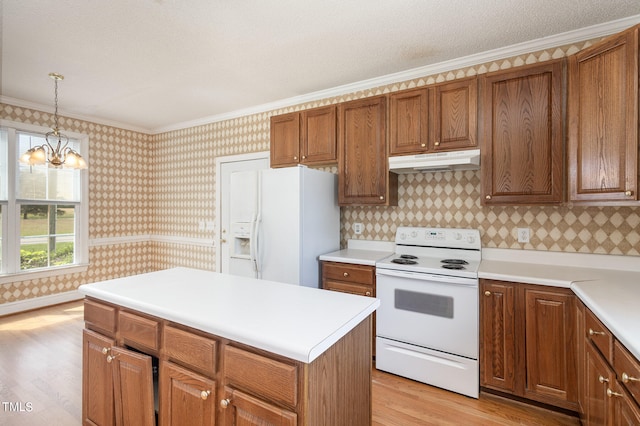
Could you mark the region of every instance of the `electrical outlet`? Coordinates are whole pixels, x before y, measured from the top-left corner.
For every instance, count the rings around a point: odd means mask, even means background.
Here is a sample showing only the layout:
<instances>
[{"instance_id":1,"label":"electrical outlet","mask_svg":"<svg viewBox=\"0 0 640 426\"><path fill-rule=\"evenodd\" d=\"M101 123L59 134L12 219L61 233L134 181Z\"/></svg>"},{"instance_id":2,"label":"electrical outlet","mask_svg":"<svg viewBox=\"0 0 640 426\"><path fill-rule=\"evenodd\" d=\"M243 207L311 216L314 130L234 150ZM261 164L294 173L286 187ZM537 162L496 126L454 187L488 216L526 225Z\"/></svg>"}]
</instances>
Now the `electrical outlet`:
<instances>
[{"instance_id":1,"label":"electrical outlet","mask_svg":"<svg viewBox=\"0 0 640 426\"><path fill-rule=\"evenodd\" d=\"M517 238L519 243L529 243L530 241L530 232L529 228L517 228Z\"/></svg>"},{"instance_id":2,"label":"electrical outlet","mask_svg":"<svg viewBox=\"0 0 640 426\"><path fill-rule=\"evenodd\" d=\"M362 223L354 223L353 225L353 229L355 234L358 235L362 234L364 227Z\"/></svg>"}]
</instances>

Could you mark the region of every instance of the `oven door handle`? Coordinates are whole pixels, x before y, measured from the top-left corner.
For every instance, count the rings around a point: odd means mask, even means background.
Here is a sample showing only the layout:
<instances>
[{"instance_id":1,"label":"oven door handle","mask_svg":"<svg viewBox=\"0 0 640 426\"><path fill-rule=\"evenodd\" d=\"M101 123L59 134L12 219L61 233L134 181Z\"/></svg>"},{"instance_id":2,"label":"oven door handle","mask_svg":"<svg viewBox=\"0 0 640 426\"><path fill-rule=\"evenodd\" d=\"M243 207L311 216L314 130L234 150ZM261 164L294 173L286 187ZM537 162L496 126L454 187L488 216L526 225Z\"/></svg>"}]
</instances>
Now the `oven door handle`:
<instances>
[{"instance_id":1,"label":"oven door handle","mask_svg":"<svg viewBox=\"0 0 640 426\"><path fill-rule=\"evenodd\" d=\"M422 273L376 268L376 275L380 275L427 281L438 282L455 285L478 286L478 278L456 277L426 273Z\"/></svg>"}]
</instances>

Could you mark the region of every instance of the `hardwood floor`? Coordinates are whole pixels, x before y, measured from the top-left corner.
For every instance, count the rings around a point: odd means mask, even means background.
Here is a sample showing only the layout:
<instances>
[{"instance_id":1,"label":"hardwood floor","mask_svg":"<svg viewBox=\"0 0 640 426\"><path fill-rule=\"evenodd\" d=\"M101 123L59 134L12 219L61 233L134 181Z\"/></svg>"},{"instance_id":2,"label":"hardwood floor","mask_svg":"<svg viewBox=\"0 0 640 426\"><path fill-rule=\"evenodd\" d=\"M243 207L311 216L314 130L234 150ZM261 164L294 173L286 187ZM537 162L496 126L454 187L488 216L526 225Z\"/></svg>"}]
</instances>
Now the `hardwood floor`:
<instances>
[{"instance_id":1,"label":"hardwood floor","mask_svg":"<svg viewBox=\"0 0 640 426\"><path fill-rule=\"evenodd\" d=\"M81 421L81 384L83 309L81 302L74 302L27 313L0 318L0 426L54 426L79 425ZM504 399L496 396L484 394L477 400L375 370L373 374L373 426L479 425L578 425L579 421L575 418Z\"/></svg>"}]
</instances>

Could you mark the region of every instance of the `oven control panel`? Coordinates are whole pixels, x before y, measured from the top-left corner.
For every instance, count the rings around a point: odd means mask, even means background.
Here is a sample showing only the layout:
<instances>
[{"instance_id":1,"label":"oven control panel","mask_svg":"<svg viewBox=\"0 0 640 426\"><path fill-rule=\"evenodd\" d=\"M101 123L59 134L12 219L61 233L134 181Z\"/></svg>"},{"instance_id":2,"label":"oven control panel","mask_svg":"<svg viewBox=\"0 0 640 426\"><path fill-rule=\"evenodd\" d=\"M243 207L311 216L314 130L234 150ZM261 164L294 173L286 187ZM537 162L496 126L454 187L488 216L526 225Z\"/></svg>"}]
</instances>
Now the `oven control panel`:
<instances>
[{"instance_id":1,"label":"oven control panel","mask_svg":"<svg viewBox=\"0 0 640 426\"><path fill-rule=\"evenodd\" d=\"M407 227L398 227L396 234L396 244L453 248L460 248L480 250L481 244L479 231L475 229L441 228Z\"/></svg>"}]
</instances>

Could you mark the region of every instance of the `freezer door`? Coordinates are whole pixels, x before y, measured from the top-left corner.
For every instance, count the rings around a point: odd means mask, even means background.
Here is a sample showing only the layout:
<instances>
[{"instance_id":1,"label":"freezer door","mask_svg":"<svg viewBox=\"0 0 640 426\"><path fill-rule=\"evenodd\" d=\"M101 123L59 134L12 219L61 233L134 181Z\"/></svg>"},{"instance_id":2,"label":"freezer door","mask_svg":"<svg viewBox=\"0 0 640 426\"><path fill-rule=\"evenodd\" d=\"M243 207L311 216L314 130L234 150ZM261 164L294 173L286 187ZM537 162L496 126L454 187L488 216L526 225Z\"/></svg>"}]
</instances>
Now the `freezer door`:
<instances>
[{"instance_id":1,"label":"freezer door","mask_svg":"<svg viewBox=\"0 0 640 426\"><path fill-rule=\"evenodd\" d=\"M258 205L258 171L241 171L237 172L233 172L230 177L230 223L245 223L254 221L257 213Z\"/></svg>"}]
</instances>

